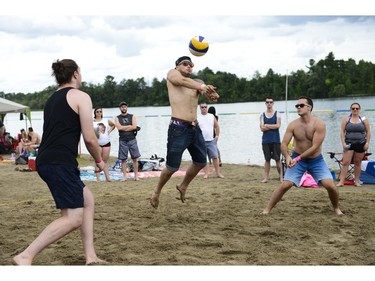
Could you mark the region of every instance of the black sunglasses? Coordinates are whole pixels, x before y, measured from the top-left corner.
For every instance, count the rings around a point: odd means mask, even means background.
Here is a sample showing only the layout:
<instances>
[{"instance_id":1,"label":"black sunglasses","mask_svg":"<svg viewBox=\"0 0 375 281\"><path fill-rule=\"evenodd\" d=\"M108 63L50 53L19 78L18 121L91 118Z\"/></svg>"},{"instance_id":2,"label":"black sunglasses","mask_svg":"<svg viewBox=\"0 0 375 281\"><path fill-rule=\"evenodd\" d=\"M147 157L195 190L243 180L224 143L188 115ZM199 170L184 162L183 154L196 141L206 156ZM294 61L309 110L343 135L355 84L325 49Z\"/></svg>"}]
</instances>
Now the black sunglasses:
<instances>
[{"instance_id":1,"label":"black sunglasses","mask_svg":"<svg viewBox=\"0 0 375 281\"><path fill-rule=\"evenodd\" d=\"M100 110L95 111L98 113L99 113L103 112Z\"/></svg>"},{"instance_id":2,"label":"black sunglasses","mask_svg":"<svg viewBox=\"0 0 375 281\"><path fill-rule=\"evenodd\" d=\"M296 103L295 108L304 108L306 106L311 106L307 104L297 104Z\"/></svg>"},{"instance_id":3,"label":"black sunglasses","mask_svg":"<svg viewBox=\"0 0 375 281\"><path fill-rule=\"evenodd\" d=\"M356 108L352 107L351 110L359 110L359 108Z\"/></svg>"},{"instance_id":4,"label":"black sunglasses","mask_svg":"<svg viewBox=\"0 0 375 281\"><path fill-rule=\"evenodd\" d=\"M207 108L207 106L202 106L199 108L203 108L201 109L206 108Z\"/></svg>"},{"instance_id":5,"label":"black sunglasses","mask_svg":"<svg viewBox=\"0 0 375 281\"><path fill-rule=\"evenodd\" d=\"M178 65L183 65L185 67L190 66L192 69L194 66L194 64L190 62L183 62Z\"/></svg>"},{"instance_id":6,"label":"black sunglasses","mask_svg":"<svg viewBox=\"0 0 375 281\"><path fill-rule=\"evenodd\" d=\"M269 104L273 104L275 102L271 101L267 101L264 103Z\"/></svg>"}]
</instances>

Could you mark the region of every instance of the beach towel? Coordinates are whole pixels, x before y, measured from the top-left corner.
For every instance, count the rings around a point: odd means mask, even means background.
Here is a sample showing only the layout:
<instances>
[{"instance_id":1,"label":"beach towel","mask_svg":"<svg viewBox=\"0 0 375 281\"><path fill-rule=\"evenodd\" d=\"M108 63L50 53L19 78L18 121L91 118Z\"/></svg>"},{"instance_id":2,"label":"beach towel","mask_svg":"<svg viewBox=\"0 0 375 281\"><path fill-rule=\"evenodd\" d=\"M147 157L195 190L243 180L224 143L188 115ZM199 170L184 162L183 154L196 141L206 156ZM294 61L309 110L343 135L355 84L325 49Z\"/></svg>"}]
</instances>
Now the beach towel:
<instances>
[{"instance_id":1,"label":"beach towel","mask_svg":"<svg viewBox=\"0 0 375 281\"><path fill-rule=\"evenodd\" d=\"M80 170L80 177L82 181L96 181L96 176L94 170L95 168L92 166L89 166L85 167L81 167ZM161 171L140 171L142 172L138 172L138 177L141 179L155 177L159 177L161 173ZM123 179L123 175L121 171L117 170L110 170L109 173L111 180L115 181L117 180L121 180ZM183 168L181 168L172 175L172 177L180 176L184 176L186 173L187 169ZM131 172L127 174L127 179L134 179L134 174L135 173ZM100 179L105 182L105 178L103 170L100 174ZM203 169L197 174L204 174Z\"/></svg>"}]
</instances>

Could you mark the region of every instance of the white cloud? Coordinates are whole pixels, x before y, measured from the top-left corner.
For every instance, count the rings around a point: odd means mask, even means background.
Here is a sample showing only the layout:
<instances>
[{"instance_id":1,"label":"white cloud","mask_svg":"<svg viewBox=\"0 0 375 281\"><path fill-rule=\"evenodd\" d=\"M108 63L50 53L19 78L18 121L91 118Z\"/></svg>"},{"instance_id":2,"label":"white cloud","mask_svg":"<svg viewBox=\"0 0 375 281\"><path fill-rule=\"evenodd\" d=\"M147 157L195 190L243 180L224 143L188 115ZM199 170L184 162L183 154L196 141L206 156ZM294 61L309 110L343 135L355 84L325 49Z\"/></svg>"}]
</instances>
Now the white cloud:
<instances>
[{"instance_id":1,"label":"white cloud","mask_svg":"<svg viewBox=\"0 0 375 281\"><path fill-rule=\"evenodd\" d=\"M196 35L204 35L211 45L208 53L202 57L191 57L196 65L195 71L208 67L214 71L223 71L235 74L240 77L251 78L256 70L265 75L270 68L281 74L305 68L310 59L318 60L323 59L332 51L337 59L354 58L357 62L361 59L375 63L375 54L372 50L375 40L373 33L375 17L313 16L261 16L257 15L235 16L208 15L203 17L198 14L191 15L191 9L180 9L180 15L172 16L167 15L109 16L105 13L98 15L36 15L32 16L20 15L0 16L0 91L9 92L35 92L54 84L50 69L52 62L57 59L72 58L81 66L84 81L94 83L102 83L107 75L113 75L116 81L145 77L146 81L150 81L154 78L163 79L177 58L182 55L189 55L187 46L190 38Z\"/></svg>"}]
</instances>

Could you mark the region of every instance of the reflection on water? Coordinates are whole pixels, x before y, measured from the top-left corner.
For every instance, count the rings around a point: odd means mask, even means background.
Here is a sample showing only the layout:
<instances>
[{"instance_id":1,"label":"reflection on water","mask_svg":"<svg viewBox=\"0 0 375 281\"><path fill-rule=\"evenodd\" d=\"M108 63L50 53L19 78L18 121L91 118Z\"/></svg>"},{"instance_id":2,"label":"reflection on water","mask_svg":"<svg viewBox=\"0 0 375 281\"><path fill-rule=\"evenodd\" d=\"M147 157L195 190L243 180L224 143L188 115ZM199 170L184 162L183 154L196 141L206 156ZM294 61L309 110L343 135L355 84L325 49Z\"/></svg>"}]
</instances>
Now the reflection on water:
<instances>
[{"instance_id":1,"label":"reflection on water","mask_svg":"<svg viewBox=\"0 0 375 281\"><path fill-rule=\"evenodd\" d=\"M264 165L264 160L261 145L261 138L262 134L259 128L259 116L265 109L264 101L254 103L218 104L214 105L219 116L219 121L221 132L218 145L220 150L223 163L229 163L259 165ZM326 121L327 132L322 151L327 164L332 168L337 168L327 152L332 151L341 152L340 131L340 126L342 118L349 113L349 109L352 102L360 102L362 109L361 114L368 118L372 132L375 125L375 98L367 97L355 99L319 100L314 101L314 114ZM138 107L132 108L130 104L129 113L136 114L138 125L142 128L137 137L142 157L150 157L155 154L165 158L166 150L167 130L170 117L170 107ZM281 112L282 122L280 131L282 137L289 122L299 117L294 109L295 101L275 101L274 108ZM20 129L26 127L25 120L19 121L19 114L8 114L4 120L7 129L13 136L17 135ZM31 112L32 120L32 125L35 131L42 133L42 112ZM118 133L116 129L111 135L111 155L116 157L118 152ZM118 108L103 109L105 117L113 118L120 113ZM373 136L370 145L369 152L375 152L375 137ZM183 160L190 160L189 153L185 151ZM88 152L82 143L82 153ZM287 108L288 114L285 113Z\"/></svg>"}]
</instances>

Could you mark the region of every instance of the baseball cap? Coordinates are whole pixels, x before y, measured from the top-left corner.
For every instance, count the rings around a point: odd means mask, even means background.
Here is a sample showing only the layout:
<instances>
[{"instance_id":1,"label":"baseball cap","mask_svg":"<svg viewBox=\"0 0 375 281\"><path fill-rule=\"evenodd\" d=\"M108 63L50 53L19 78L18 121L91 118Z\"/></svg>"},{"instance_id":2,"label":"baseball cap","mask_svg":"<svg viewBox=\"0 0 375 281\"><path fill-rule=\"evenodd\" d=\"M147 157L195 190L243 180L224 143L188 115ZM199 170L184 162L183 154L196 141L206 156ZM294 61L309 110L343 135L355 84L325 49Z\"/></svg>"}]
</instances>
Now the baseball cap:
<instances>
[{"instance_id":1,"label":"baseball cap","mask_svg":"<svg viewBox=\"0 0 375 281\"><path fill-rule=\"evenodd\" d=\"M129 106L128 105L127 103L123 101L124 102L120 102L119 107L121 107L123 105Z\"/></svg>"}]
</instances>

